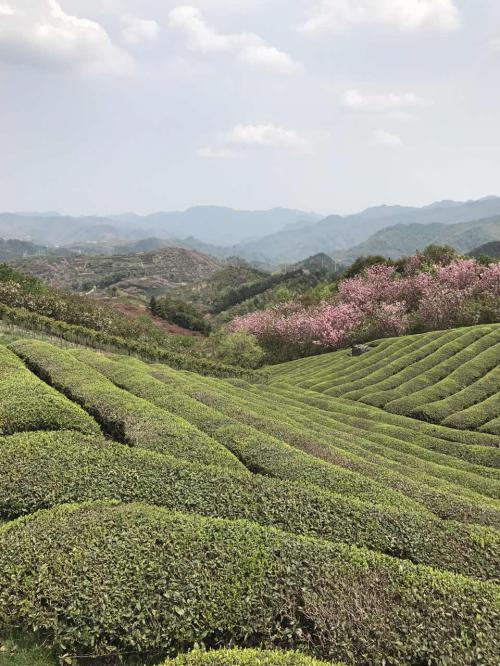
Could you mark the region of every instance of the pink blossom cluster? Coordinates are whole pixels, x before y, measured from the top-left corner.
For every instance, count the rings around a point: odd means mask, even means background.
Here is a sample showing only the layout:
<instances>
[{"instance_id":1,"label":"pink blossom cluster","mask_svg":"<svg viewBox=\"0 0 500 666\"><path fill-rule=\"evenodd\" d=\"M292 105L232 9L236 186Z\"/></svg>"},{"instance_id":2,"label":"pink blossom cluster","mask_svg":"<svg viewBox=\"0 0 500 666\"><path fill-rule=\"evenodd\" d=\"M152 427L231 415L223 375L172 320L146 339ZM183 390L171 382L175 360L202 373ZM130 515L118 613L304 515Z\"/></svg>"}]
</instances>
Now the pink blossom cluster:
<instances>
[{"instance_id":1,"label":"pink blossom cluster","mask_svg":"<svg viewBox=\"0 0 500 666\"><path fill-rule=\"evenodd\" d=\"M309 307L298 301L255 312L235 319L230 326L231 331L246 330L254 334L259 342L275 359L290 358L317 351L334 350L353 343L378 337L402 335L411 331L424 331L478 323L482 321L497 321L500 317L500 264L482 265L473 259L458 259L445 266L424 266L419 254L409 258L402 274L398 274L393 266L373 265L361 275L342 281L334 298Z\"/></svg>"}]
</instances>

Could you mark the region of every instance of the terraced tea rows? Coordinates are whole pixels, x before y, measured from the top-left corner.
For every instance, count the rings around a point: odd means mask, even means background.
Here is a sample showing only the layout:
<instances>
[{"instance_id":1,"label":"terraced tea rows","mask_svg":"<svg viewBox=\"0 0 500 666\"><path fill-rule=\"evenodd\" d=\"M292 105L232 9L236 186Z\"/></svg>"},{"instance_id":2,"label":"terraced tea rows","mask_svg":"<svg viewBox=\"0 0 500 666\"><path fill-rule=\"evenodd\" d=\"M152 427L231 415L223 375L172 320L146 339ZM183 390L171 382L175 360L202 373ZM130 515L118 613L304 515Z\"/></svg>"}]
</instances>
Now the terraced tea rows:
<instances>
[{"instance_id":1,"label":"terraced tea rows","mask_svg":"<svg viewBox=\"0 0 500 666\"><path fill-rule=\"evenodd\" d=\"M42 627L44 642L61 654L118 657L151 656L156 663L201 643L212 649L233 646L300 650L302 654L251 651L199 652L166 661L168 666L318 666L307 657L354 666L390 664L496 665L499 649L500 583L500 440L493 423L500 417L499 394L500 326L492 325L374 342L369 352L355 359L344 351L273 367L269 384L203 376L122 356L81 349L61 349L37 340L22 340L0 350L0 394L15 407L17 396L28 408L0 410L0 639L14 630L36 640Z\"/></svg>"},{"instance_id":2,"label":"terraced tea rows","mask_svg":"<svg viewBox=\"0 0 500 666\"><path fill-rule=\"evenodd\" d=\"M500 435L500 423L498 419L498 407L500 399L500 325L494 324L387 340L375 343L369 352L359 357L352 357L344 351L281 365L272 371L274 384L289 384L320 393L381 407L387 411L451 427Z\"/></svg>"}]
</instances>

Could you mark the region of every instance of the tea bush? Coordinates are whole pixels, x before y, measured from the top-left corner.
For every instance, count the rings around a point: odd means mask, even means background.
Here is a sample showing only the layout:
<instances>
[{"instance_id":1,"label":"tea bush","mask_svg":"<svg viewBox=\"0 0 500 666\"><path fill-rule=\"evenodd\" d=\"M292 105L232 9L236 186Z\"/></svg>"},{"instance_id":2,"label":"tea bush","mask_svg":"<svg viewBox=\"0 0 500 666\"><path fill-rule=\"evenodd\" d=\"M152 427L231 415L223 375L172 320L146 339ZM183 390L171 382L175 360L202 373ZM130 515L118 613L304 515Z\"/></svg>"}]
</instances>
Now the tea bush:
<instances>
[{"instance_id":1,"label":"tea bush","mask_svg":"<svg viewBox=\"0 0 500 666\"><path fill-rule=\"evenodd\" d=\"M29 371L19 358L5 347L0 346L0 434L9 434L21 431L44 430L73 429L89 433L100 433L99 427L96 422L83 410L52 388L48 386Z\"/></svg>"},{"instance_id":2,"label":"tea bush","mask_svg":"<svg viewBox=\"0 0 500 666\"><path fill-rule=\"evenodd\" d=\"M177 461L171 457L144 450L133 449L73 432L47 433L40 432L0 438L0 516L10 519L67 502L110 499L145 502L173 510L231 519L246 519L259 524L278 527L289 532L362 546L402 558L484 579L497 579L500 571L500 537L496 531L447 521L394 508L373 505L306 485Z\"/></svg>"},{"instance_id":3,"label":"tea bush","mask_svg":"<svg viewBox=\"0 0 500 666\"><path fill-rule=\"evenodd\" d=\"M119 505L96 503L87 505L67 505L20 519L0 528L0 627L15 626L27 632L38 630L64 652L83 651L98 655L127 651L185 651L198 642L215 648L232 644L304 650L318 658L359 663L382 663L383 659L395 666L436 661L462 666L474 663L496 665L499 647L498 635L499 591L494 585L416 565L352 547L294 536L247 522L189 516L139 504Z\"/></svg>"},{"instance_id":4,"label":"tea bush","mask_svg":"<svg viewBox=\"0 0 500 666\"><path fill-rule=\"evenodd\" d=\"M119 441L140 447L169 453L177 457L212 464L219 464L232 467L241 467L241 463L223 446L188 423L184 420L162 410L150 403L120 389L98 372L74 358L69 352L44 342L33 340L25 340L11 344L10 348L17 354L41 377L80 405L97 420L105 432Z\"/></svg>"}]
</instances>

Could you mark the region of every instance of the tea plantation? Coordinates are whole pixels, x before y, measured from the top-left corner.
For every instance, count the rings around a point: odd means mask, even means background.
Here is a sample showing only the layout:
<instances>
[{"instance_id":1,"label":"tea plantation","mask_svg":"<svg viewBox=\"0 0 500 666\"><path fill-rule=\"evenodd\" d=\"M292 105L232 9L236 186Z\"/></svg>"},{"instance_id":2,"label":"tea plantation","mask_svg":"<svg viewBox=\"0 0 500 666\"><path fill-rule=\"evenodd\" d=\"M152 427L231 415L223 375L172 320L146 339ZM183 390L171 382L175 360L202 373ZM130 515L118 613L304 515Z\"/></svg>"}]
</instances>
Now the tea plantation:
<instances>
[{"instance_id":1,"label":"tea plantation","mask_svg":"<svg viewBox=\"0 0 500 666\"><path fill-rule=\"evenodd\" d=\"M224 379L85 348L63 348L30 336L0 347L0 666L108 665L209 666L497 666L500 650L500 327L494 324L374 341L357 357L345 350L279 365L252 377Z\"/></svg>"}]
</instances>

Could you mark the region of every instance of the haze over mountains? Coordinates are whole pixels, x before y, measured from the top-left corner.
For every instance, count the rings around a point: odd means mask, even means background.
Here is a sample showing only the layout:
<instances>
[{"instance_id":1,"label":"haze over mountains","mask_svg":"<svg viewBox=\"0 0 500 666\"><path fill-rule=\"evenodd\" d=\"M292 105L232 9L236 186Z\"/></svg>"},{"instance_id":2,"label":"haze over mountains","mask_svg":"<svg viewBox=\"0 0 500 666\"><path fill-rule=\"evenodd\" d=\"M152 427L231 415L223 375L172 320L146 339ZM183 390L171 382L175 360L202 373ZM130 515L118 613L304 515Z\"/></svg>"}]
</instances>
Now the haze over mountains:
<instances>
[{"instance_id":1,"label":"haze over mountains","mask_svg":"<svg viewBox=\"0 0 500 666\"><path fill-rule=\"evenodd\" d=\"M272 266L300 261L321 251L342 262L349 262L361 255L382 254L394 258L411 253L431 243L449 244L462 252L468 252L485 243L500 240L500 197L487 197L479 200L465 202L441 201L422 208L384 205L346 216L333 215L325 217L315 213L279 208L263 211L241 211L215 206L200 206L181 212L162 212L141 216L131 213L101 217L72 217L51 213L0 213L0 238L24 241L16 244L11 241L0 244L0 259L7 260L17 257L50 253L62 255L71 253L98 254L125 254L150 251L168 246L188 247L223 259L232 256Z\"/></svg>"}]
</instances>

